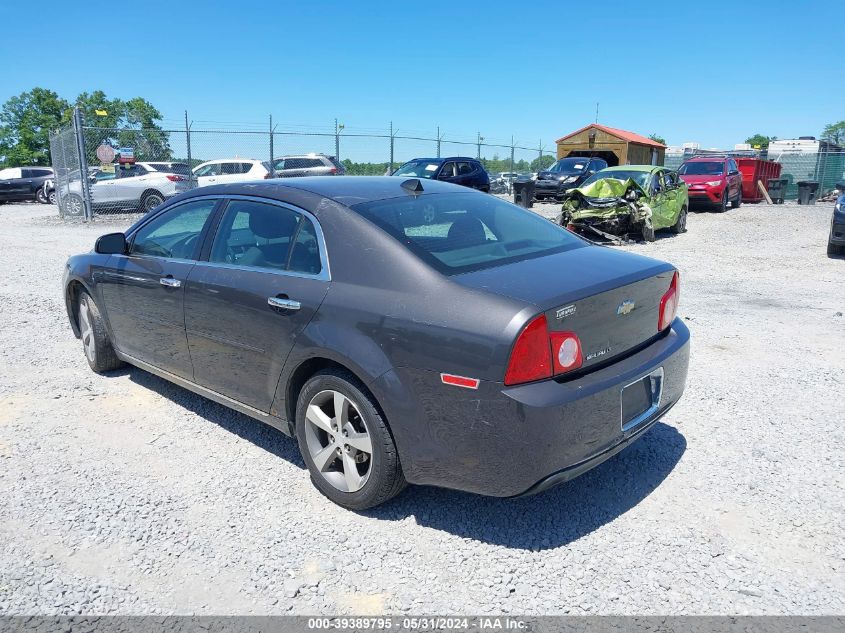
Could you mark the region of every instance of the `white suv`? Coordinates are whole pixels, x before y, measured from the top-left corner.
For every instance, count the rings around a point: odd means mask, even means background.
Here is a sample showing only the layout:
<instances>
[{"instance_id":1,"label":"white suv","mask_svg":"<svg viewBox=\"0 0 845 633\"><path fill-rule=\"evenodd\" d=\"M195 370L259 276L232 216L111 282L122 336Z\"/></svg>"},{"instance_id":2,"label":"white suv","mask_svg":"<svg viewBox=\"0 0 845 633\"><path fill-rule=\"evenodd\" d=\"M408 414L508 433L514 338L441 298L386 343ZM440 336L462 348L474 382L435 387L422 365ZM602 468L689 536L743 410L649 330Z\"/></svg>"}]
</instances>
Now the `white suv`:
<instances>
[{"instance_id":1,"label":"white suv","mask_svg":"<svg viewBox=\"0 0 845 633\"><path fill-rule=\"evenodd\" d=\"M96 210L103 211L138 210L148 212L169 198L190 188L188 178L179 174L157 171L153 164L141 162L126 167L115 166L115 170L109 172L98 169L93 171L89 178L92 203ZM61 202L65 212L70 215L82 215L83 207L81 192L82 188L76 171L75 179L65 186L60 194Z\"/></svg>"},{"instance_id":2,"label":"white suv","mask_svg":"<svg viewBox=\"0 0 845 633\"><path fill-rule=\"evenodd\" d=\"M250 159L233 158L235 159L221 159L204 162L193 169L193 175L198 187L220 184L258 180L266 178L269 172L266 162Z\"/></svg>"}]
</instances>

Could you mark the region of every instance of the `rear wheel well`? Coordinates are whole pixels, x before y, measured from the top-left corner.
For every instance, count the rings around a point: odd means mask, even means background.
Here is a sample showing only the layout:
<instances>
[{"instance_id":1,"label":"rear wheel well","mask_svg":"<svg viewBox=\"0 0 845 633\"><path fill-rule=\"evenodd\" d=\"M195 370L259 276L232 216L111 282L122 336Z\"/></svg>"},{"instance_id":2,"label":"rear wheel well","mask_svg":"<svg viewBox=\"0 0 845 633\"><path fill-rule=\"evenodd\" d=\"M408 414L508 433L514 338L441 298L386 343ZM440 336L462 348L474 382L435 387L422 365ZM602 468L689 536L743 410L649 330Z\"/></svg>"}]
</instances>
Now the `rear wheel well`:
<instances>
[{"instance_id":1,"label":"rear wheel well","mask_svg":"<svg viewBox=\"0 0 845 633\"><path fill-rule=\"evenodd\" d=\"M304 385L313 376L324 369L338 369L349 373L358 381L360 389L372 399L389 429L389 423L379 402L366 384L356 372L339 362L330 359L319 357L314 357L303 362L295 369L288 380L285 401L285 413L292 431L296 426L296 406L299 395Z\"/></svg>"}]
</instances>

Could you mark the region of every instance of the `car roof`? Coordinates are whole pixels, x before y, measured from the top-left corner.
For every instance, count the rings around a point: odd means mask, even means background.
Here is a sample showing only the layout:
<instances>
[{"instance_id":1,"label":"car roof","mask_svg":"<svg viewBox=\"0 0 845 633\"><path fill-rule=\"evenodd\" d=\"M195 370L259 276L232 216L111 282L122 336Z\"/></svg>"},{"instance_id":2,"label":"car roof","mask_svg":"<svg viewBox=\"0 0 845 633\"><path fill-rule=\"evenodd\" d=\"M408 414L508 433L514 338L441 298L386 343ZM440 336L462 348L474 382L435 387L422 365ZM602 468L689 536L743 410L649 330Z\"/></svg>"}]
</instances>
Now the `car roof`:
<instances>
[{"instance_id":1,"label":"car roof","mask_svg":"<svg viewBox=\"0 0 845 633\"><path fill-rule=\"evenodd\" d=\"M420 161L437 162L443 162L451 160L458 160L473 161L477 162L478 159L470 157L462 156L452 156L448 157L422 157L414 158L406 162Z\"/></svg>"},{"instance_id":2,"label":"car roof","mask_svg":"<svg viewBox=\"0 0 845 633\"><path fill-rule=\"evenodd\" d=\"M183 195L187 198L196 195L245 195L270 198L284 201L298 190L306 192L335 201L346 206L373 201L414 195L400 185L409 179L392 176L352 176L328 177L312 176L223 184L197 188ZM473 189L435 180L418 179L423 187L423 194L434 193L462 193L486 195Z\"/></svg>"},{"instance_id":3,"label":"car roof","mask_svg":"<svg viewBox=\"0 0 845 633\"><path fill-rule=\"evenodd\" d=\"M669 169L665 166L643 165L625 165L623 166L619 166L609 167L602 170L602 172L613 171L635 171L650 172L659 169Z\"/></svg>"},{"instance_id":4,"label":"car roof","mask_svg":"<svg viewBox=\"0 0 845 633\"><path fill-rule=\"evenodd\" d=\"M686 160L683 162L723 162L729 159L728 157L720 156L714 156L710 157L704 156L698 156Z\"/></svg>"}]
</instances>

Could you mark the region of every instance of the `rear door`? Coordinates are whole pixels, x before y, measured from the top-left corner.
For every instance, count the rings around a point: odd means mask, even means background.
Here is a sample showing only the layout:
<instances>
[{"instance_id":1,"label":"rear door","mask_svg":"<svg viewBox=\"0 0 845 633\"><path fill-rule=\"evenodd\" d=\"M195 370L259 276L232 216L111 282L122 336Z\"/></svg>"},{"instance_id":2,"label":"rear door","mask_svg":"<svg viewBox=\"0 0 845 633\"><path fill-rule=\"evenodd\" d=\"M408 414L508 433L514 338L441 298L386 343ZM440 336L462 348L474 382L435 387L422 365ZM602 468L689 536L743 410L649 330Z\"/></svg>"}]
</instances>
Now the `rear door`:
<instances>
[{"instance_id":1,"label":"rear door","mask_svg":"<svg viewBox=\"0 0 845 633\"><path fill-rule=\"evenodd\" d=\"M7 200L16 200L22 197L24 189L23 178L23 170L20 168L7 168L0 171L0 199Z\"/></svg>"},{"instance_id":2,"label":"rear door","mask_svg":"<svg viewBox=\"0 0 845 633\"><path fill-rule=\"evenodd\" d=\"M281 370L297 336L314 316L328 290L329 274L322 233L315 218L303 211L274 201L237 196L227 202L214 237L202 258L191 271L186 284L185 319L187 338L194 369L195 382L263 412L270 410Z\"/></svg>"},{"instance_id":3,"label":"rear door","mask_svg":"<svg viewBox=\"0 0 845 633\"><path fill-rule=\"evenodd\" d=\"M187 201L169 208L143 225L131 235L128 254L111 256L98 281L98 286L116 347L123 353L183 378L194 379L185 331L184 285L198 255L203 237L209 226L217 200L205 199Z\"/></svg>"}]
</instances>

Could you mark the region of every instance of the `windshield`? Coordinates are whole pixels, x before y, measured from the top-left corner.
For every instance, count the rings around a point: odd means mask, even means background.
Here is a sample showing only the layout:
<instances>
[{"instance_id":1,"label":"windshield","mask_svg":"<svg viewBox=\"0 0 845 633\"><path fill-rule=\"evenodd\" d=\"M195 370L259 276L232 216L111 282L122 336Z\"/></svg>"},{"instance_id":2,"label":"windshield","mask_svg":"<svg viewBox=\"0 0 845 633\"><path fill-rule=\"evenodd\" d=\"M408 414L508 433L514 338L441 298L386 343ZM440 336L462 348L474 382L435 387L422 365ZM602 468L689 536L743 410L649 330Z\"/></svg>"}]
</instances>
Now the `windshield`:
<instances>
[{"instance_id":1,"label":"windshield","mask_svg":"<svg viewBox=\"0 0 845 633\"><path fill-rule=\"evenodd\" d=\"M412 161L403 165L392 174L395 176L409 176L425 178L433 178L440 166L440 162L426 161Z\"/></svg>"},{"instance_id":2,"label":"windshield","mask_svg":"<svg viewBox=\"0 0 845 633\"><path fill-rule=\"evenodd\" d=\"M720 161L702 161L700 162L689 162L685 163L679 168L678 173L682 175L723 175L723 163Z\"/></svg>"},{"instance_id":3,"label":"windshield","mask_svg":"<svg viewBox=\"0 0 845 633\"><path fill-rule=\"evenodd\" d=\"M630 179L637 183L641 188L645 189L649 179L651 172L647 171L631 170L602 170L591 176L582 183L581 187L585 187L600 180L607 179L614 179L624 181Z\"/></svg>"},{"instance_id":4,"label":"windshield","mask_svg":"<svg viewBox=\"0 0 845 633\"><path fill-rule=\"evenodd\" d=\"M398 240L414 254L437 270L448 275L486 268L567 250L581 246L582 242L562 227L540 216L495 197L473 193L448 193L403 197L358 204L350 207Z\"/></svg>"},{"instance_id":5,"label":"windshield","mask_svg":"<svg viewBox=\"0 0 845 633\"><path fill-rule=\"evenodd\" d=\"M557 161L549 167L547 171L559 173L579 173L585 170L589 161L588 159L578 158L564 158Z\"/></svg>"}]
</instances>

